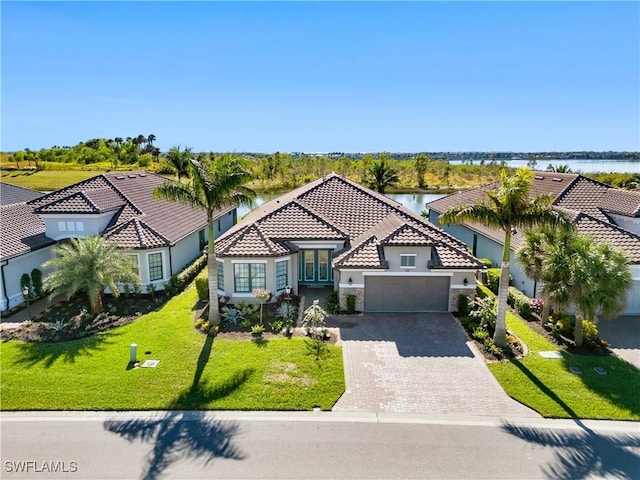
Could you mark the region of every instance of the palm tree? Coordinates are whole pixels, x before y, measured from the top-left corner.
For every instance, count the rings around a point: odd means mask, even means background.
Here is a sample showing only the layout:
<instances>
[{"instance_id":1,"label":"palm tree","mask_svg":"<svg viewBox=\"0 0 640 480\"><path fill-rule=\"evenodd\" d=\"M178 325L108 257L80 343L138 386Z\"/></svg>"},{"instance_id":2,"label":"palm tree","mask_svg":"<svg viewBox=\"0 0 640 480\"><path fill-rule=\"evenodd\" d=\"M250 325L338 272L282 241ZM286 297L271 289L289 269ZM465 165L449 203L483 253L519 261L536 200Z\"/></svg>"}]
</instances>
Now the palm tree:
<instances>
[{"instance_id":1,"label":"palm tree","mask_svg":"<svg viewBox=\"0 0 640 480\"><path fill-rule=\"evenodd\" d=\"M626 291L631 287L632 278L627 259L623 253L605 243L597 243L587 236L581 235L569 239L567 242L560 242L550 245L545 262L546 280L543 288L548 296L558 305L564 307L574 304L576 320L574 328L574 340L577 347L583 344L583 332L582 319L597 323L596 313L600 311L605 316L614 316L623 308Z\"/></svg>"},{"instance_id":2,"label":"palm tree","mask_svg":"<svg viewBox=\"0 0 640 480\"><path fill-rule=\"evenodd\" d=\"M385 159L382 159L375 161L367 171L368 178L366 180L367 185L378 192L384 194L387 187L391 186L398 182L399 178L396 171L391 166L386 163Z\"/></svg>"},{"instance_id":3,"label":"palm tree","mask_svg":"<svg viewBox=\"0 0 640 480\"><path fill-rule=\"evenodd\" d=\"M556 229L545 225L538 229L525 229L523 243L516 253L518 261L523 267L523 270L526 275L534 280L534 290L533 295L537 296L538 284L548 280L544 277L548 274L545 263L548 252L552 245L567 244L574 235L573 229ZM544 325L547 321L549 316L551 304L551 300L545 289L542 289L543 306L541 314L541 323Z\"/></svg>"},{"instance_id":4,"label":"palm tree","mask_svg":"<svg viewBox=\"0 0 640 480\"><path fill-rule=\"evenodd\" d=\"M250 206L256 193L243 185L253 178L246 164L240 157L229 154L224 154L218 157L210 156L199 161L191 160L188 164L191 181L190 185L168 181L154 190L154 197L173 201L206 211L208 222L208 257L207 264L209 291L209 319L213 325L219 325L220 317L217 292L218 288L217 279L217 264L215 254L214 229L213 216L218 209L229 206L242 205Z\"/></svg>"},{"instance_id":5,"label":"palm tree","mask_svg":"<svg viewBox=\"0 0 640 480\"><path fill-rule=\"evenodd\" d=\"M440 216L440 223L460 223L466 221L478 222L487 226L499 229L504 232L504 241L501 272L499 283L497 320L494 336L494 343L501 347L506 346L506 316L509 279L509 270L511 239L512 233L518 228L525 228L546 225L557 226L570 224L564 215L550 207L551 198L547 195L539 195L533 198L529 195L533 174L529 168L525 167L518 170L514 177L509 177L505 169L501 169L501 180L498 190L485 192L491 203L487 204L483 202L465 206L454 207Z\"/></svg>"},{"instance_id":6,"label":"palm tree","mask_svg":"<svg viewBox=\"0 0 640 480\"><path fill-rule=\"evenodd\" d=\"M55 257L43 264L44 269L56 269L45 278L43 286L46 291L50 292L51 297L61 294L66 295L68 299L80 291L86 295L90 305L91 313L96 314L104 311L102 295L107 286L116 298L119 294L118 282L139 284L139 280L136 263L132 256L125 254L116 244L106 241L100 236L90 236L85 238L72 239L69 243L65 243L54 249Z\"/></svg>"},{"instance_id":7,"label":"palm tree","mask_svg":"<svg viewBox=\"0 0 640 480\"><path fill-rule=\"evenodd\" d=\"M561 164L555 165L549 164L547 167L547 171L558 173L572 173L572 169L566 164Z\"/></svg>"},{"instance_id":8,"label":"palm tree","mask_svg":"<svg viewBox=\"0 0 640 480\"><path fill-rule=\"evenodd\" d=\"M180 182L182 176L189 176L189 166L191 155L191 148L185 147L184 151L180 153L180 146L174 146L167 152L166 159L169 164L177 171L178 182Z\"/></svg>"}]
</instances>

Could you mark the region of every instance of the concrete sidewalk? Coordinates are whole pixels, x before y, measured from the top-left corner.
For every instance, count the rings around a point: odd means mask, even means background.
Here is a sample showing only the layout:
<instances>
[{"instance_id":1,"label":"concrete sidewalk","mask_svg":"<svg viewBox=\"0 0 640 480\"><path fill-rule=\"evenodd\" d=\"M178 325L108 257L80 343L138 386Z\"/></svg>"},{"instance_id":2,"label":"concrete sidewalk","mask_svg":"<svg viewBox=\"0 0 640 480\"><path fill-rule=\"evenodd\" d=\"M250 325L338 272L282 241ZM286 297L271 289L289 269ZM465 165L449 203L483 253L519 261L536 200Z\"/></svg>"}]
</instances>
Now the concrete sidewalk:
<instances>
[{"instance_id":1,"label":"concrete sidewalk","mask_svg":"<svg viewBox=\"0 0 640 480\"><path fill-rule=\"evenodd\" d=\"M0 319L0 328L17 328L22 323L28 320L34 316L41 313L52 305L62 300L56 299L50 301L48 296L29 304L29 308L26 307L19 311L9 317L2 316Z\"/></svg>"}]
</instances>

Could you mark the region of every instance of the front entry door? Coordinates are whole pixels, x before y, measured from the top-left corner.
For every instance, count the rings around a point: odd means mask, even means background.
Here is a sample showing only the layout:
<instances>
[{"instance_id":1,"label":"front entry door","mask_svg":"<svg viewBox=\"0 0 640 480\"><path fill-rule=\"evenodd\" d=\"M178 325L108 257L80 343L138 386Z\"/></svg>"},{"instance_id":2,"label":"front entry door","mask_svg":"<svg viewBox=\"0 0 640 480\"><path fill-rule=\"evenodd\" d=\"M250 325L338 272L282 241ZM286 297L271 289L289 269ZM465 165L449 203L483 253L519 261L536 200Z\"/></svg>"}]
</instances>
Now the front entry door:
<instances>
[{"instance_id":1,"label":"front entry door","mask_svg":"<svg viewBox=\"0 0 640 480\"><path fill-rule=\"evenodd\" d=\"M332 284L331 250L327 249L319 250L302 250L300 253L300 262L299 283L304 285L319 284Z\"/></svg>"}]
</instances>

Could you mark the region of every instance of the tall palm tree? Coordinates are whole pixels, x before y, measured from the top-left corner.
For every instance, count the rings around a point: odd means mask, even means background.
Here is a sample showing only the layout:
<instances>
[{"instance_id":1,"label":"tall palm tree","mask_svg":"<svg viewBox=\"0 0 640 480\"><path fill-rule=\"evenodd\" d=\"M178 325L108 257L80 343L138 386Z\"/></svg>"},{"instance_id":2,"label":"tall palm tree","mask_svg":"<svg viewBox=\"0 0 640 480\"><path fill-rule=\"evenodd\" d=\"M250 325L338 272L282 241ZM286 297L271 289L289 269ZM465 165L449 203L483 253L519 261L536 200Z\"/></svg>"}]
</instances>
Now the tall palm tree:
<instances>
[{"instance_id":1,"label":"tall palm tree","mask_svg":"<svg viewBox=\"0 0 640 480\"><path fill-rule=\"evenodd\" d=\"M182 176L189 176L189 167L191 156L191 148L187 147L184 148L184 151L180 152L180 146L174 146L167 152L166 159L169 164L176 170L178 178L178 182L180 182Z\"/></svg>"},{"instance_id":2,"label":"tall palm tree","mask_svg":"<svg viewBox=\"0 0 640 480\"><path fill-rule=\"evenodd\" d=\"M533 174L529 168L525 167L518 170L514 177L509 177L505 169L501 170L500 187L495 191L489 191L485 192L491 204L483 202L465 206L460 206L449 210L440 216L439 223L460 223L466 221L478 222L487 226L502 230L504 234L504 241L501 272L499 283L497 320L494 336L494 342L501 347L506 346L506 315L509 280L509 269L512 231L518 228L536 227L543 225L569 225L569 221L559 212L550 208L551 198L547 195L539 195L533 198L529 195Z\"/></svg>"},{"instance_id":3,"label":"tall palm tree","mask_svg":"<svg viewBox=\"0 0 640 480\"><path fill-rule=\"evenodd\" d=\"M55 257L43 264L44 269L56 269L46 277L43 284L44 289L49 292L52 297L61 294L65 295L69 298L79 292L84 293L89 301L91 312L95 314L104 311L102 295L107 286L115 297L119 295L118 281L138 285L139 281L137 266L133 257L124 253L118 246L96 235L78 239L72 239L69 243L65 243L54 249Z\"/></svg>"},{"instance_id":4,"label":"tall palm tree","mask_svg":"<svg viewBox=\"0 0 640 480\"><path fill-rule=\"evenodd\" d=\"M632 283L632 276L628 264L628 260L622 252L605 243L598 243L586 236L580 235L571 238L566 242L560 242L550 245L545 261L546 281L543 288L548 296L557 304L564 307L574 304L576 320L574 328L574 340L577 347L583 344L583 331L582 320L597 321L596 315L599 311L606 316L616 315L623 308L625 295Z\"/></svg>"},{"instance_id":5,"label":"tall palm tree","mask_svg":"<svg viewBox=\"0 0 640 480\"><path fill-rule=\"evenodd\" d=\"M384 158L379 160L375 161L367 171L368 178L366 180L367 185L378 192L384 194L387 187L391 186L398 182L399 178L396 171L389 165Z\"/></svg>"},{"instance_id":6,"label":"tall palm tree","mask_svg":"<svg viewBox=\"0 0 640 480\"><path fill-rule=\"evenodd\" d=\"M214 227L213 216L218 209L229 206L240 205L250 206L256 193L243 185L252 179L252 175L243 159L231 154L224 154L218 157L211 156L197 161L191 160L188 164L191 180L190 184L177 183L168 181L155 189L154 194L155 198L163 198L206 211L208 222L208 257L207 264L209 291L209 320L215 325L220 324L220 317L217 292L217 264L215 254Z\"/></svg>"},{"instance_id":7,"label":"tall palm tree","mask_svg":"<svg viewBox=\"0 0 640 480\"><path fill-rule=\"evenodd\" d=\"M537 297L538 285L548 280L546 276L548 273L545 262L550 248L554 245L568 244L575 234L573 229L557 229L547 226L543 226L538 229L525 229L523 243L516 253L518 261L523 267L523 270L526 275L534 280L534 290L533 295ZM541 323L544 325L547 321L549 316L551 304L551 299L544 288L542 290L543 306L541 314Z\"/></svg>"}]
</instances>

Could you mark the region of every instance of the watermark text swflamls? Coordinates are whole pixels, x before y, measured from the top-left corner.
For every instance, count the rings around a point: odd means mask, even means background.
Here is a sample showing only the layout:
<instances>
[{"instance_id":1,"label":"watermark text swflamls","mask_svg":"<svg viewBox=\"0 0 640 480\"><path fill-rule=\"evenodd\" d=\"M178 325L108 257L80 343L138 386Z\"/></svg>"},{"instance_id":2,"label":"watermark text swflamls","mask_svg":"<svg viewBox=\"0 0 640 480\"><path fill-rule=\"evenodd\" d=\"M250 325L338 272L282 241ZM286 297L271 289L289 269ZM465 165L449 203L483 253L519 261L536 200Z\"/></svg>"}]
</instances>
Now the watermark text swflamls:
<instances>
[{"instance_id":1,"label":"watermark text swflamls","mask_svg":"<svg viewBox=\"0 0 640 480\"><path fill-rule=\"evenodd\" d=\"M78 471L78 461L66 461L58 460L54 461L48 460L36 461L38 460L8 460L4 462L4 471L7 473L74 473Z\"/></svg>"}]
</instances>

